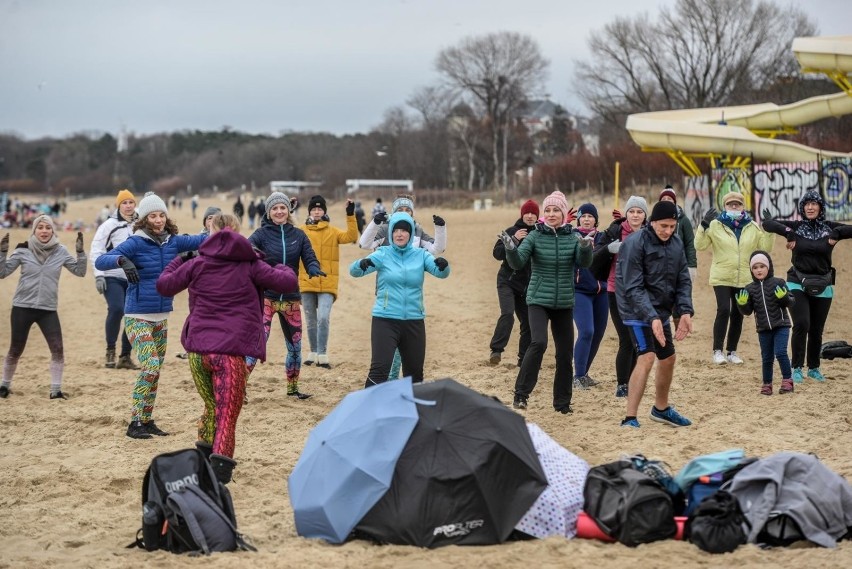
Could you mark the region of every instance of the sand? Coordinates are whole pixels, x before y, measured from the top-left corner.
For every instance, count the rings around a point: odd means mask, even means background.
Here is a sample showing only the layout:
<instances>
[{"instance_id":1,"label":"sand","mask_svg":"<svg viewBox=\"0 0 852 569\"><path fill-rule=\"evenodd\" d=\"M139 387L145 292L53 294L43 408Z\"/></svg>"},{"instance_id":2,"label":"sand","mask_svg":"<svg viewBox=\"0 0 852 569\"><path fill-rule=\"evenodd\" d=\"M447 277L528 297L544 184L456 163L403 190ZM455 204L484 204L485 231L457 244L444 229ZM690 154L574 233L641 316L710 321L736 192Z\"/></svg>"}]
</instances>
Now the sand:
<instances>
[{"instance_id":1,"label":"sand","mask_svg":"<svg viewBox=\"0 0 852 569\"><path fill-rule=\"evenodd\" d=\"M125 438L134 371L103 368L105 301L95 291L92 272L80 279L64 270L60 283L60 313L65 341L66 366L63 388L71 397L66 401L49 400L48 349L37 327L32 330L8 399L0 401L0 567L198 567L274 567L297 566L364 567L539 566L624 566L636 562L650 567L721 566L852 567L852 543L845 542L833 550L804 546L769 551L746 545L730 555L712 556L685 542L660 542L633 549L617 544L559 538L486 547L449 547L433 550L352 542L339 547L297 537L285 481L298 459L310 429L349 391L362 387L370 359L369 330L374 278L352 279L344 269L338 299L333 309L329 349L333 370L303 367L301 389L315 395L307 402L287 398L283 376L284 337L276 326L269 342L269 360L253 372L237 433L235 481L230 485L240 527L259 549L257 553L217 554L205 560L127 549L141 523L141 479L153 455L194 445L201 406L185 361L174 356L183 351L178 336L188 309L185 292L175 298L167 360L162 373L155 417L172 436L143 441ZM852 481L852 395L849 359L823 363L825 384L806 382L791 396L760 396L760 359L753 318L746 318L740 349L745 365L716 367L710 363L714 300L707 279L710 253L700 253L694 334L677 345L679 357L671 399L695 425L677 430L645 420L639 431L620 428L625 400L615 399L614 357L617 341L611 325L590 374L602 382L598 388L574 393L574 415L555 414L551 406L553 346L545 355L541 379L525 414L565 447L595 466L635 452L666 461L675 471L697 455L739 446L757 457L785 450L815 453L831 468ZM497 233L516 221L516 207L477 212L441 210L449 229L448 258L453 272L447 281L427 277L427 378L452 377L473 388L510 403L518 338L514 334L502 364L492 368L487 362L497 308L495 277L499 265L490 255ZM839 287L826 328L825 339L850 339L852 243L842 242L835 253ZM0 355L8 349L11 299L19 273L0 281ZM72 202L64 219L94 220L106 198ZM200 231L200 219L192 220L188 204L172 213L183 233ZM790 256L778 237L773 254L781 273L787 270ZM342 265L363 255L355 245L342 247ZM343 205L329 205L333 223L343 227ZM229 201L201 200L199 215L209 204L230 208ZM61 232L60 240L73 251L74 232ZM25 238L29 231L12 230L12 246ZM417 218L426 221L439 210L418 209ZM646 415L652 401L649 387L639 414ZM94 231L84 234L87 252Z\"/></svg>"}]
</instances>

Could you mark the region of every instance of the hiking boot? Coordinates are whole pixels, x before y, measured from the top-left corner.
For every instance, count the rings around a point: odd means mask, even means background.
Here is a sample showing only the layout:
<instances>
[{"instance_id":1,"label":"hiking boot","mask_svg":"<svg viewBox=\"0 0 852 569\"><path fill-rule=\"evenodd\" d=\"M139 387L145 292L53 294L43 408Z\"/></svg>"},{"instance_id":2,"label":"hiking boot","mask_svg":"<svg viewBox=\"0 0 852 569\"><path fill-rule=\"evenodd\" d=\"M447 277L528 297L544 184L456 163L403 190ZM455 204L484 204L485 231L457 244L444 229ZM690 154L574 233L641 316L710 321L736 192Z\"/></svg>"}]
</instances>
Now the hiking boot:
<instances>
[{"instance_id":1,"label":"hiking boot","mask_svg":"<svg viewBox=\"0 0 852 569\"><path fill-rule=\"evenodd\" d=\"M804 376L802 368L798 367L793 369L792 376L792 382L802 384L804 380Z\"/></svg>"},{"instance_id":2,"label":"hiking boot","mask_svg":"<svg viewBox=\"0 0 852 569\"><path fill-rule=\"evenodd\" d=\"M726 358L721 350L714 350L713 355L713 364L719 365L726 364L728 360Z\"/></svg>"},{"instance_id":3,"label":"hiking boot","mask_svg":"<svg viewBox=\"0 0 852 569\"><path fill-rule=\"evenodd\" d=\"M594 387L600 384L599 383L599 382L590 377L587 373L584 377L587 387Z\"/></svg>"},{"instance_id":4,"label":"hiking boot","mask_svg":"<svg viewBox=\"0 0 852 569\"><path fill-rule=\"evenodd\" d=\"M51 391L49 397L51 399L62 399L67 400L68 396L61 391L62 390L58 390L56 391Z\"/></svg>"},{"instance_id":5,"label":"hiking boot","mask_svg":"<svg viewBox=\"0 0 852 569\"><path fill-rule=\"evenodd\" d=\"M10 393L10 389L6 386L0 386L0 398L7 398Z\"/></svg>"},{"instance_id":6,"label":"hiking boot","mask_svg":"<svg viewBox=\"0 0 852 569\"><path fill-rule=\"evenodd\" d=\"M159 436L169 436L169 433L162 430L157 426L153 419L149 421L144 423L142 422L143 426L149 434Z\"/></svg>"},{"instance_id":7,"label":"hiking boot","mask_svg":"<svg viewBox=\"0 0 852 569\"><path fill-rule=\"evenodd\" d=\"M331 369L332 367L326 354L317 354L317 360L316 366L327 369Z\"/></svg>"},{"instance_id":8,"label":"hiking boot","mask_svg":"<svg viewBox=\"0 0 852 569\"><path fill-rule=\"evenodd\" d=\"M640 424L638 420L639 419L633 418L629 419L623 419L621 422L621 427L638 428L640 428Z\"/></svg>"},{"instance_id":9,"label":"hiking boot","mask_svg":"<svg viewBox=\"0 0 852 569\"><path fill-rule=\"evenodd\" d=\"M555 407L555 410L560 413L565 414L571 414L573 413L573 409L570 404L566 406Z\"/></svg>"},{"instance_id":10,"label":"hiking boot","mask_svg":"<svg viewBox=\"0 0 852 569\"><path fill-rule=\"evenodd\" d=\"M498 365L501 361L502 356L500 352L494 351L492 351L490 355L489 362L490 365Z\"/></svg>"},{"instance_id":11,"label":"hiking boot","mask_svg":"<svg viewBox=\"0 0 852 569\"><path fill-rule=\"evenodd\" d=\"M779 390L779 394L785 394L794 392L794 384L793 380L789 379L782 379L781 386Z\"/></svg>"},{"instance_id":12,"label":"hiking boot","mask_svg":"<svg viewBox=\"0 0 852 569\"><path fill-rule=\"evenodd\" d=\"M573 388L578 389L585 390L589 388L587 381L585 376L573 377Z\"/></svg>"},{"instance_id":13,"label":"hiking boot","mask_svg":"<svg viewBox=\"0 0 852 569\"><path fill-rule=\"evenodd\" d=\"M682 427L692 425L691 421L681 415L671 405L661 412L653 405L649 416L654 421L668 425L672 427Z\"/></svg>"},{"instance_id":14,"label":"hiking boot","mask_svg":"<svg viewBox=\"0 0 852 569\"><path fill-rule=\"evenodd\" d=\"M618 385L617 386L615 396L618 398L623 398L628 396L628 384L620 384Z\"/></svg>"},{"instance_id":15,"label":"hiking boot","mask_svg":"<svg viewBox=\"0 0 852 569\"><path fill-rule=\"evenodd\" d=\"M317 362L317 353L313 352L309 352L309 353L306 358L302 361L302 365L307 366L313 365L316 360Z\"/></svg>"},{"instance_id":16,"label":"hiking boot","mask_svg":"<svg viewBox=\"0 0 852 569\"><path fill-rule=\"evenodd\" d=\"M295 391L289 392L286 394L290 397L294 397L298 399L299 400L304 400L308 399L312 397L312 394L310 394L302 393L297 390Z\"/></svg>"},{"instance_id":17,"label":"hiking boot","mask_svg":"<svg viewBox=\"0 0 852 569\"><path fill-rule=\"evenodd\" d=\"M739 357L735 351L730 351L727 355L727 361L732 364L739 365L744 364L743 360Z\"/></svg>"},{"instance_id":18,"label":"hiking boot","mask_svg":"<svg viewBox=\"0 0 852 569\"><path fill-rule=\"evenodd\" d=\"M773 393L772 389L772 385L771 383L769 384L763 384L760 391L760 394L763 395L771 396ZM782 390L783 388L783 381L782 383ZM779 391L780 394L783 391Z\"/></svg>"},{"instance_id":19,"label":"hiking boot","mask_svg":"<svg viewBox=\"0 0 852 569\"><path fill-rule=\"evenodd\" d=\"M513 401L513 408L521 410L527 409L527 396L516 394Z\"/></svg>"},{"instance_id":20,"label":"hiking boot","mask_svg":"<svg viewBox=\"0 0 852 569\"><path fill-rule=\"evenodd\" d=\"M116 353L115 348L109 348L106 350L105 361L105 368L116 368Z\"/></svg>"},{"instance_id":21,"label":"hiking boot","mask_svg":"<svg viewBox=\"0 0 852 569\"><path fill-rule=\"evenodd\" d=\"M132 360L130 355L120 355L115 366L116 369L127 369L136 370L140 369L138 365Z\"/></svg>"},{"instance_id":22,"label":"hiking boot","mask_svg":"<svg viewBox=\"0 0 852 569\"><path fill-rule=\"evenodd\" d=\"M820 371L819 368L812 368L808 370L807 375L809 378L813 379L818 382L823 382L827 380Z\"/></svg>"},{"instance_id":23,"label":"hiking boot","mask_svg":"<svg viewBox=\"0 0 852 569\"><path fill-rule=\"evenodd\" d=\"M142 421L132 421L129 425L126 434L127 437L137 439L151 439L152 436L141 422Z\"/></svg>"},{"instance_id":24,"label":"hiking boot","mask_svg":"<svg viewBox=\"0 0 852 569\"><path fill-rule=\"evenodd\" d=\"M232 473L237 463L231 458L217 454L211 454L209 460L212 468L219 482L223 484L228 484L232 479Z\"/></svg>"}]
</instances>

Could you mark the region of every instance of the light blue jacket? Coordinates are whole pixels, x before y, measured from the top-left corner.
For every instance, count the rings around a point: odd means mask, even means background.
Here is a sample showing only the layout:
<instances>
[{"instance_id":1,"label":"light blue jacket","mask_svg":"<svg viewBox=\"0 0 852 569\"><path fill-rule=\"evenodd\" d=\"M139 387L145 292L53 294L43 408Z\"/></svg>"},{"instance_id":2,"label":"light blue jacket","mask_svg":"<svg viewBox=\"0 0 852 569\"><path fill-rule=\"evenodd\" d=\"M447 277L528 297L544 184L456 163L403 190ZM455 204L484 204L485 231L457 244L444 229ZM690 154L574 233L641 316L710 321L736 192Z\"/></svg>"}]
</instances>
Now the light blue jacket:
<instances>
[{"instance_id":1,"label":"light blue jacket","mask_svg":"<svg viewBox=\"0 0 852 569\"><path fill-rule=\"evenodd\" d=\"M424 274L427 272L439 278L446 278L450 273L449 265L442 271L436 266L434 257L425 249L413 246L413 240L410 236L408 243L401 247L391 242L390 246L380 247L367 257L374 265L363 271L360 267L361 259L354 261L349 270L351 276L360 277L377 272L377 293L372 316L400 320L422 320L425 316L423 293ZM407 213L397 212L390 217L388 234L392 236L395 225L404 220L414 227L413 218Z\"/></svg>"}]
</instances>

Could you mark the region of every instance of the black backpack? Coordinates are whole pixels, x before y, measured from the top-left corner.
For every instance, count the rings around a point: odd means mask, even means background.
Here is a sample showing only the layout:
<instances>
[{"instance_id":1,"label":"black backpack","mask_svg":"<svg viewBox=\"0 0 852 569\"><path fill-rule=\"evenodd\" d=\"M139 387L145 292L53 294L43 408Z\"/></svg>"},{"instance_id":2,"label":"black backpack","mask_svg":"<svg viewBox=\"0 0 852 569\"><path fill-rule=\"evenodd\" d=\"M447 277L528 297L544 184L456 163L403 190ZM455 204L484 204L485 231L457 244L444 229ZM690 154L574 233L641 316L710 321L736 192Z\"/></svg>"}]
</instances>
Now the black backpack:
<instances>
[{"instance_id":1,"label":"black backpack","mask_svg":"<svg viewBox=\"0 0 852 569\"><path fill-rule=\"evenodd\" d=\"M727 490L719 490L702 500L693 512L688 518L684 528L684 539L690 541L704 551L711 553L725 553L733 551L741 545L747 542L748 533L744 525L750 529L750 523L744 514L737 498Z\"/></svg>"},{"instance_id":2,"label":"black backpack","mask_svg":"<svg viewBox=\"0 0 852 569\"><path fill-rule=\"evenodd\" d=\"M852 358L852 345L850 345L845 341L841 340L839 341L831 341L823 343L821 347L821 353L820 355L821 359L832 360L836 358Z\"/></svg>"},{"instance_id":3,"label":"black backpack","mask_svg":"<svg viewBox=\"0 0 852 569\"><path fill-rule=\"evenodd\" d=\"M621 460L591 468L586 480L584 490L584 510L597 524L603 532L625 545L632 546L674 537L677 532L672 499L659 483L649 476L637 470L629 460Z\"/></svg>"},{"instance_id":4,"label":"black backpack","mask_svg":"<svg viewBox=\"0 0 852 569\"><path fill-rule=\"evenodd\" d=\"M194 448L160 454L153 459L144 477L142 491L142 528L138 531L136 540L127 548L140 547L150 551L161 549L176 553L208 553L222 551L246 550L255 551L254 547L248 544L237 530L233 504L228 488L219 482L203 453Z\"/></svg>"}]
</instances>

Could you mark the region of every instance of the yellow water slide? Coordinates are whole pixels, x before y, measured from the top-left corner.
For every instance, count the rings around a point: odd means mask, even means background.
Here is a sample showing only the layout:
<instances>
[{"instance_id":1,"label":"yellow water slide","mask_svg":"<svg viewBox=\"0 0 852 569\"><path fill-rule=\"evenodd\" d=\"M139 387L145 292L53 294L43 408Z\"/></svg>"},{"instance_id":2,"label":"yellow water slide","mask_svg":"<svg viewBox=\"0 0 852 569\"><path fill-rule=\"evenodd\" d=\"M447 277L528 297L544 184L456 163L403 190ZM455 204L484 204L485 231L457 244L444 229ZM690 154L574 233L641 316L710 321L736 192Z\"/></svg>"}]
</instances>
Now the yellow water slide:
<instances>
[{"instance_id":1,"label":"yellow water slide","mask_svg":"<svg viewBox=\"0 0 852 569\"><path fill-rule=\"evenodd\" d=\"M700 172L693 157L728 157L736 167L738 157L741 165L751 159L775 163L784 162L806 162L835 157L852 158L852 153L825 151L788 141L776 139L779 134L790 134L795 132L796 127L829 117L838 117L852 113L852 83L849 76L852 71L852 36L795 38L792 48L803 72L826 74L845 92L811 98L787 105L768 103L751 105L663 111L634 114L628 117L626 127L634 141L646 151L667 152L689 175L698 176Z\"/></svg>"}]
</instances>

